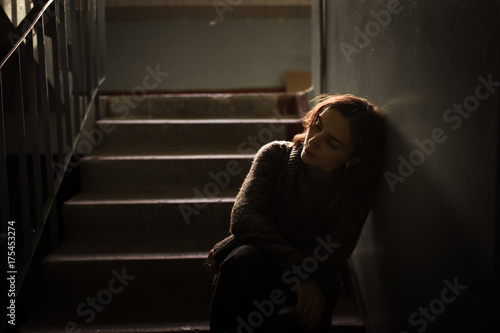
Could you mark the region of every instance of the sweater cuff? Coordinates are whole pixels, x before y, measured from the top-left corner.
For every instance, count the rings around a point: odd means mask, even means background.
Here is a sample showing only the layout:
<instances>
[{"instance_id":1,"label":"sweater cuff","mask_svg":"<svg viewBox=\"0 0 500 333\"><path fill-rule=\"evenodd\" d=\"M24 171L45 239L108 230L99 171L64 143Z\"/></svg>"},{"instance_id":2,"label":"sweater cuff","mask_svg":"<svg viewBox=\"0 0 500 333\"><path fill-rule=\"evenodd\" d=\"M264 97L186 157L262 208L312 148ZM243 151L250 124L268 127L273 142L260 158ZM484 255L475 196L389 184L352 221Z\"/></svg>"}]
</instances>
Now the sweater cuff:
<instances>
[{"instance_id":1,"label":"sweater cuff","mask_svg":"<svg viewBox=\"0 0 500 333\"><path fill-rule=\"evenodd\" d=\"M236 241L234 237L234 235L231 235L214 245L213 250L213 255L215 260L220 264L224 261L227 256L236 246Z\"/></svg>"}]
</instances>

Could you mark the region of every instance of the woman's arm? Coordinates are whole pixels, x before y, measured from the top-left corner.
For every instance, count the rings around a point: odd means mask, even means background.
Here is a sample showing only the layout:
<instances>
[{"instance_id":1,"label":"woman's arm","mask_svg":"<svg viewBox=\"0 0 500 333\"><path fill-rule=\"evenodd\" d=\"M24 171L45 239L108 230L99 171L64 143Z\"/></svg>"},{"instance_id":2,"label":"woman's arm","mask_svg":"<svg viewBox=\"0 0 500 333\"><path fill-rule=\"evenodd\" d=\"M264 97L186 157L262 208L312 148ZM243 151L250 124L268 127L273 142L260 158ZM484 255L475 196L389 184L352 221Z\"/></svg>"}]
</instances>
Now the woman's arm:
<instances>
[{"instance_id":1,"label":"woman's arm","mask_svg":"<svg viewBox=\"0 0 500 333\"><path fill-rule=\"evenodd\" d=\"M280 175L287 164L291 147L285 142L273 142L262 147L255 156L252 166L241 187L232 210L230 230L232 235L222 241L226 244L233 241L257 245L284 262L284 267L288 267L291 261L300 260L300 253L286 241L274 226L271 220L271 215L274 208L272 197ZM222 248L217 244L214 248L214 254L216 259Z\"/></svg>"},{"instance_id":2,"label":"woman's arm","mask_svg":"<svg viewBox=\"0 0 500 333\"><path fill-rule=\"evenodd\" d=\"M272 213L275 208L273 205L273 195L282 171L285 169L289 159L289 152L292 148L288 145L283 143L274 142L263 147L257 154L250 170L237 196L231 215L231 231L235 238L244 242L254 244L261 247L266 250L271 254L286 260L288 262L298 255L298 251L289 244L278 231L271 220Z\"/></svg>"}]
</instances>

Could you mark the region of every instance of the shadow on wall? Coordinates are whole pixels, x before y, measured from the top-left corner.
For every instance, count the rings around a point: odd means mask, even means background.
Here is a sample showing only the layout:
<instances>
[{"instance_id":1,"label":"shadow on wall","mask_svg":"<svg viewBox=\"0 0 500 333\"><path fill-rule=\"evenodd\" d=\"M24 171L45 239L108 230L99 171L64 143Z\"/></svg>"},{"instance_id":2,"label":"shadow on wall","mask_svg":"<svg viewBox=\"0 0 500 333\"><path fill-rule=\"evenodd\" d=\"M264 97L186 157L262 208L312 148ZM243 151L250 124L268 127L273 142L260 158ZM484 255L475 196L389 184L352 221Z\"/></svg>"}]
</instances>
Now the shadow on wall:
<instances>
[{"instance_id":1,"label":"shadow on wall","mask_svg":"<svg viewBox=\"0 0 500 333\"><path fill-rule=\"evenodd\" d=\"M429 125L428 136L414 135L410 125L406 133L396 126L406 113L421 110L426 104L425 100L407 96L384 107L387 117L387 143L386 170L379 191L376 204L363 232L363 239L357 252L357 260L364 272L373 272L371 287L365 291L365 300L374 304L365 304L372 310L370 321L376 332L397 332L401 333L422 332L474 332L479 329L489 332L493 311L485 302L492 297L493 283L492 279L493 231L488 233L484 224L471 221L453 201L458 199L451 196L447 182L464 183L454 186L464 192L463 196L476 197L465 210L478 209L484 212L477 217L491 214L490 199L486 191L476 192L466 184L481 183L481 179L474 172L495 172L489 168L481 169L483 162L479 157L488 147L477 148L477 154L468 150L466 140L473 140L471 134L482 130L475 128L476 121L465 122L447 117L453 114L444 109L442 122ZM480 230L475 234L470 230L476 227ZM480 90L486 95L487 87ZM418 133L426 133L419 128ZM459 130L463 122L463 131ZM407 138L418 138L411 141ZM466 147L461 150L457 146Z\"/></svg>"},{"instance_id":2,"label":"shadow on wall","mask_svg":"<svg viewBox=\"0 0 500 333\"><path fill-rule=\"evenodd\" d=\"M495 246L499 236L495 236L495 226L498 222L498 138L499 132L498 93L500 89L498 28L498 1L467 2L463 1L437 1L357 0L326 2L328 40L326 89L363 95L384 108L388 122L387 171L382 180L376 205L364 229L353 258L365 303L368 325L373 333L496 332L489 326L498 316L495 308L497 288L494 283ZM378 25L381 13L386 13L386 23ZM387 14L393 3L399 4L396 11Z\"/></svg>"}]
</instances>

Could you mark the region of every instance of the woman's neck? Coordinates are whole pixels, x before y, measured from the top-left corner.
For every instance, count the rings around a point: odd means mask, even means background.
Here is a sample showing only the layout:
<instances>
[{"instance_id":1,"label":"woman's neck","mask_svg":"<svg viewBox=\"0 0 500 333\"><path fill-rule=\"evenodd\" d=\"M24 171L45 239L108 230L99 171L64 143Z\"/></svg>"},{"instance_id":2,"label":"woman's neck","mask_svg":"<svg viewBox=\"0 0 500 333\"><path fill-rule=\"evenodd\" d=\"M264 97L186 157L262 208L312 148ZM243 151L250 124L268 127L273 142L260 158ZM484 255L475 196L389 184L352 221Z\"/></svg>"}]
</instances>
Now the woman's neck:
<instances>
[{"instance_id":1,"label":"woman's neck","mask_svg":"<svg viewBox=\"0 0 500 333\"><path fill-rule=\"evenodd\" d=\"M326 184L330 184L339 178L340 174L339 170L329 171L325 171L317 167L305 164L305 170L304 170L307 177L309 179L314 183L323 184L328 185Z\"/></svg>"}]
</instances>

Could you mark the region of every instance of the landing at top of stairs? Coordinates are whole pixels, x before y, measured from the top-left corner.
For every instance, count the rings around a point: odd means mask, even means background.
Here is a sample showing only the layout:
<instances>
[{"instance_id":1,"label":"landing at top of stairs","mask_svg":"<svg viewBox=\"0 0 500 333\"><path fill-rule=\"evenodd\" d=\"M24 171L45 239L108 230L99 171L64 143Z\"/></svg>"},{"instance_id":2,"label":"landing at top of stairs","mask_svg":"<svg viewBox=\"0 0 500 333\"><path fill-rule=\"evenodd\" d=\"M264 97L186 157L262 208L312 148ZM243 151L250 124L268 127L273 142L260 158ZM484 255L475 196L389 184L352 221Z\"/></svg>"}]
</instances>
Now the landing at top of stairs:
<instances>
[{"instance_id":1,"label":"landing at top of stairs","mask_svg":"<svg viewBox=\"0 0 500 333\"><path fill-rule=\"evenodd\" d=\"M124 119L203 119L208 116L213 119L228 118L234 119L286 117L297 117L299 108L303 104L301 95L286 93L241 93L239 94L177 94L137 96L129 95L109 95L100 97L100 108L103 112L103 118Z\"/></svg>"}]
</instances>

